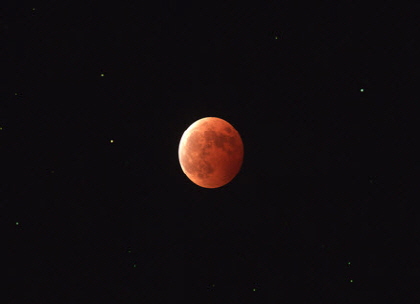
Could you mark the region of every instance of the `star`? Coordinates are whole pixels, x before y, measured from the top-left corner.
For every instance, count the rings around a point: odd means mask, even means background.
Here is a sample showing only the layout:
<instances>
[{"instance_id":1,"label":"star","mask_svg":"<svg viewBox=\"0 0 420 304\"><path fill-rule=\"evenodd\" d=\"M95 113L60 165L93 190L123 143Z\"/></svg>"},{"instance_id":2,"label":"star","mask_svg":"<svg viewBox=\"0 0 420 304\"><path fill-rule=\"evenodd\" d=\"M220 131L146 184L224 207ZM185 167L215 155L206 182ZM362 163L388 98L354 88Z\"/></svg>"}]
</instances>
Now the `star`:
<instances>
[{"instance_id":1,"label":"star","mask_svg":"<svg viewBox=\"0 0 420 304\"><path fill-rule=\"evenodd\" d=\"M207 288L209 290L213 290L211 289L215 288L215 284L210 284L212 285L208 285Z\"/></svg>"}]
</instances>

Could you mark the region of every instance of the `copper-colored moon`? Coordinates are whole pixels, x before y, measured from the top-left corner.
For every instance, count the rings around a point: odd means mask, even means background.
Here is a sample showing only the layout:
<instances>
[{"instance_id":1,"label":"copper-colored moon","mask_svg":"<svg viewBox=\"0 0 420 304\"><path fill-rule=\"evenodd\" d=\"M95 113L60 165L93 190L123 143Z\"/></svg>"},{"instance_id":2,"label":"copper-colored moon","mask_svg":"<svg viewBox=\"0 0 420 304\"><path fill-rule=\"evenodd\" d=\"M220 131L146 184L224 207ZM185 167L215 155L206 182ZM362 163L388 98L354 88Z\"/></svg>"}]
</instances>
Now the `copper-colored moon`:
<instances>
[{"instance_id":1,"label":"copper-colored moon","mask_svg":"<svg viewBox=\"0 0 420 304\"><path fill-rule=\"evenodd\" d=\"M243 162L244 150L242 140L237 130L225 120L215 117L205 117L193 123L183 134L179 143L178 156L182 170L191 181L200 186L206 188L217 188L225 185L231 181L239 172Z\"/></svg>"}]
</instances>

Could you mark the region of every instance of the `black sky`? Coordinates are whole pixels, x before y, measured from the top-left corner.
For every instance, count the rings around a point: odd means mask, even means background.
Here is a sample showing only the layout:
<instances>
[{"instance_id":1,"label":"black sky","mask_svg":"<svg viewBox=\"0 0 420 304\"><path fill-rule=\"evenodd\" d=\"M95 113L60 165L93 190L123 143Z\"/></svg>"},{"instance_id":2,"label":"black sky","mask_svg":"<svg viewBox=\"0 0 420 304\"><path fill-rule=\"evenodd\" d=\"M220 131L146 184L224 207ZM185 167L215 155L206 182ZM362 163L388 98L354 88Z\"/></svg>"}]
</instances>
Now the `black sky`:
<instances>
[{"instance_id":1,"label":"black sky","mask_svg":"<svg viewBox=\"0 0 420 304\"><path fill-rule=\"evenodd\" d=\"M412 93L418 69L418 5L404 6L397 1L384 1L377 5L354 1L324 4L289 1L226 3L192 1L106 2L86 1L82 4L52 0L27 4L9 1L2 14L1 33L4 72L1 92L0 121L5 182L1 183L1 222L6 235L3 273L7 278L5 303L311 303L377 303L378 299L397 301L405 297L414 303L420 299L409 277L417 273L410 258L415 256L418 234L413 224L417 214L409 199L414 164L409 159L413 148L410 107L419 100ZM178 144L184 130L196 120L209 116L224 118L238 130L244 142L245 156L241 171L231 183L215 190L197 187L182 173L177 156Z\"/></svg>"}]
</instances>

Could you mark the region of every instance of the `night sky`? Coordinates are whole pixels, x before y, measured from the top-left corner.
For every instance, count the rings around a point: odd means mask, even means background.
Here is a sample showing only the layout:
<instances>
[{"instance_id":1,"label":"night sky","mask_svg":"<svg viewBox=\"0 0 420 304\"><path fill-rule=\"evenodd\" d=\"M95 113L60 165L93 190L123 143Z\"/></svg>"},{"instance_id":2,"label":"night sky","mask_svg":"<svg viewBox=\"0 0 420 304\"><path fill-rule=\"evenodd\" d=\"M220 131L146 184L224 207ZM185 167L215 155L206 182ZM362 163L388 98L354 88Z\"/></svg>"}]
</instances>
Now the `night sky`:
<instances>
[{"instance_id":1,"label":"night sky","mask_svg":"<svg viewBox=\"0 0 420 304\"><path fill-rule=\"evenodd\" d=\"M404 5L395 0L373 5L365 1L336 1L328 4L288 1L221 2L185 1L86 1L82 3L52 0L41 2L6 1L1 13L2 77L0 109L0 127L3 181L0 190L1 225L4 235L2 245L2 303L409 303L420 303L419 286L410 278L420 273L411 258L418 258L418 214L410 199L414 168L410 153L414 148L410 118L415 114L409 109L419 102L410 90L418 80L419 29L418 4ZM178 159L178 145L184 131L196 120L211 116L227 120L241 135L244 145L244 161L240 172L229 184L217 189L201 188L190 181L182 171Z\"/></svg>"}]
</instances>

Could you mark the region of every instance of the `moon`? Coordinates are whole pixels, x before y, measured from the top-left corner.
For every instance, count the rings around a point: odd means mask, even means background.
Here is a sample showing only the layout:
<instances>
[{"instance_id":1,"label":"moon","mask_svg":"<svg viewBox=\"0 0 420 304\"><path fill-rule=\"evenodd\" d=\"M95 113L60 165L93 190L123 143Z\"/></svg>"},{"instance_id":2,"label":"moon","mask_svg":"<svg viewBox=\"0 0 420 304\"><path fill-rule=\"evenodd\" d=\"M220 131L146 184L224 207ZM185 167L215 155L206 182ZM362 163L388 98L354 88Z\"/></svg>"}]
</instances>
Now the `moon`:
<instances>
[{"instance_id":1,"label":"moon","mask_svg":"<svg viewBox=\"0 0 420 304\"><path fill-rule=\"evenodd\" d=\"M178 156L181 167L186 176L194 183L199 186L206 188L217 188L225 185L231 181L239 172L243 162L244 150L242 140L238 132L233 126L223 119L215 117L205 117L194 122L183 134L179 143Z\"/></svg>"}]
</instances>

